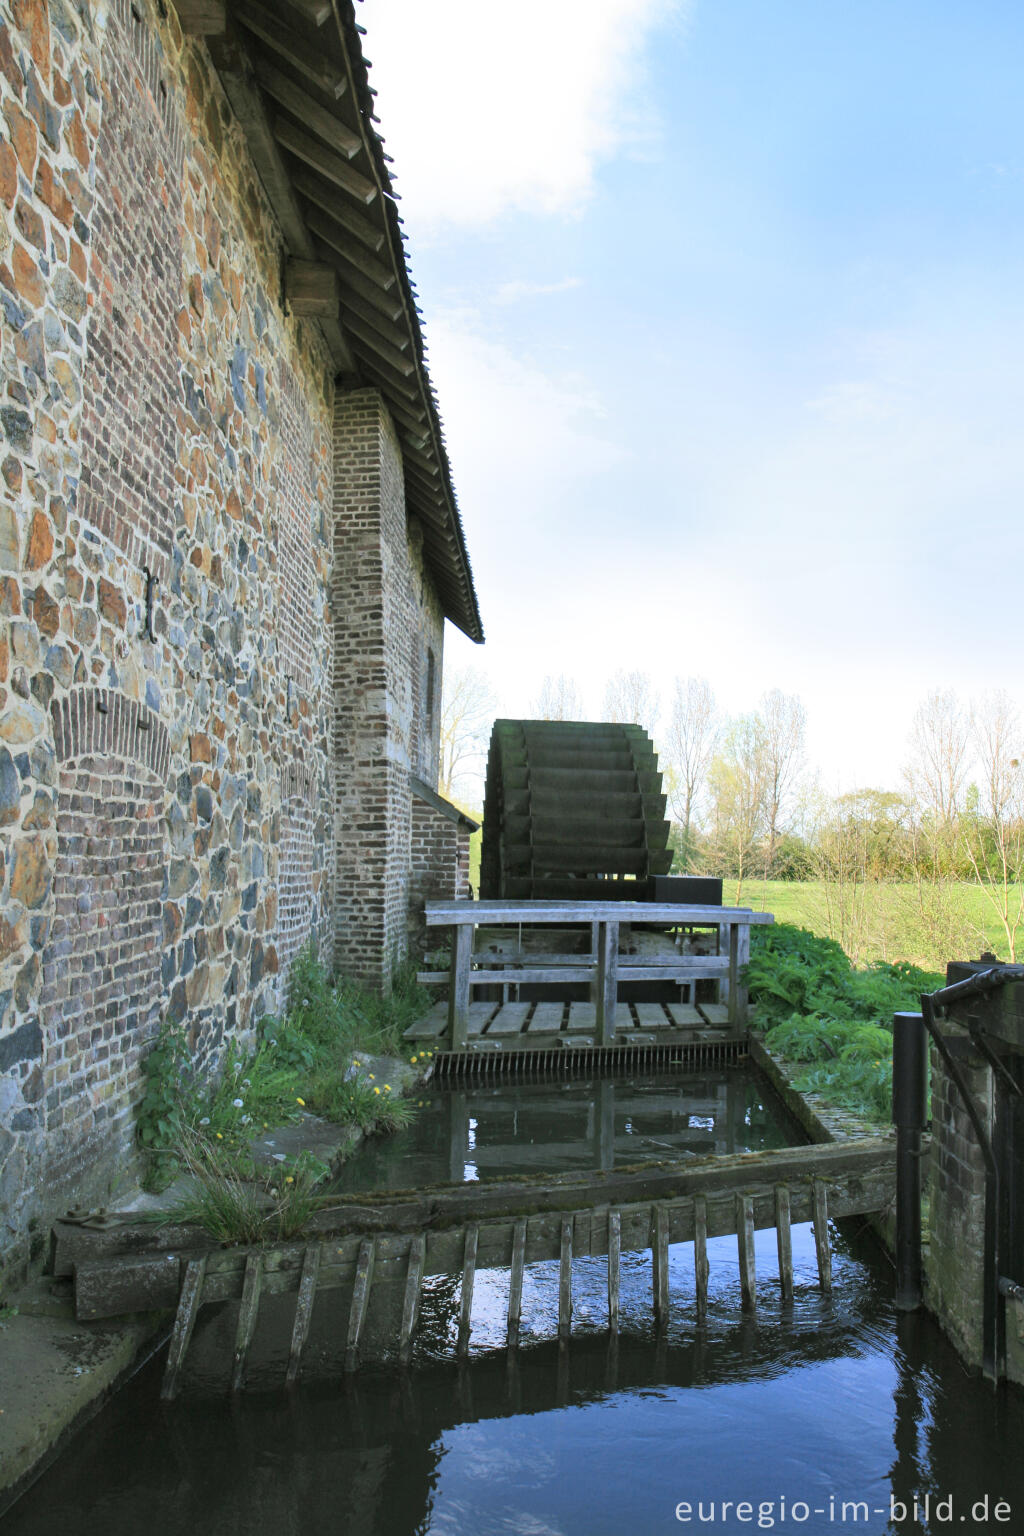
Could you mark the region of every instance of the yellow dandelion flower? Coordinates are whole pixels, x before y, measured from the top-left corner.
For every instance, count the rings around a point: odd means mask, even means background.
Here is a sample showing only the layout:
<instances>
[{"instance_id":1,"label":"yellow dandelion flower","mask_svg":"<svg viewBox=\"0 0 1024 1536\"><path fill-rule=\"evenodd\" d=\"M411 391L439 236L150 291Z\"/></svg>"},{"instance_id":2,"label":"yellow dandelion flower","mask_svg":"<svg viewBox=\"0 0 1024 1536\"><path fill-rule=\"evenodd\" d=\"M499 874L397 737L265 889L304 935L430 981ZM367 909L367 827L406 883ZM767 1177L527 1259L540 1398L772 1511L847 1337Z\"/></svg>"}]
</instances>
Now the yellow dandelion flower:
<instances>
[{"instance_id":1,"label":"yellow dandelion flower","mask_svg":"<svg viewBox=\"0 0 1024 1536\"><path fill-rule=\"evenodd\" d=\"M375 1076L372 1072L368 1076L370 1081L373 1081Z\"/></svg>"},{"instance_id":2,"label":"yellow dandelion flower","mask_svg":"<svg viewBox=\"0 0 1024 1536\"><path fill-rule=\"evenodd\" d=\"M384 1085L384 1089L385 1093L390 1091L390 1087L389 1083Z\"/></svg>"},{"instance_id":3,"label":"yellow dandelion flower","mask_svg":"<svg viewBox=\"0 0 1024 1536\"><path fill-rule=\"evenodd\" d=\"M293 1176L287 1176L285 1180L285 1184L291 1184L295 1182Z\"/></svg>"},{"instance_id":4,"label":"yellow dandelion flower","mask_svg":"<svg viewBox=\"0 0 1024 1536\"><path fill-rule=\"evenodd\" d=\"M223 1133L217 1132L216 1135L217 1139L223 1139Z\"/></svg>"},{"instance_id":5,"label":"yellow dandelion flower","mask_svg":"<svg viewBox=\"0 0 1024 1536\"><path fill-rule=\"evenodd\" d=\"M374 1093L379 1095L380 1091L380 1088L375 1086L373 1092L374 1090Z\"/></svg>"},{"instance_id":6,"label":"yellow dandelion flower","mask_svg":"<svg viewBox=\"0 0 1024 1536\"><path fill-rule=\"evenodd\" d=\"M305 1100L300 1097L296 1097L296 1103L305 1108Z\"/></svg>"},{"instance_id":7,"label":"yellow dandelion flower","mask_svg":"<svg viewBox=\"0 0 1024 1536\"><path fill-rule=\"evenodd\" d=\"M416 1064L418 1059L415 1055L410 1058L410 1064Z\"/></svg>"}]
</instances>

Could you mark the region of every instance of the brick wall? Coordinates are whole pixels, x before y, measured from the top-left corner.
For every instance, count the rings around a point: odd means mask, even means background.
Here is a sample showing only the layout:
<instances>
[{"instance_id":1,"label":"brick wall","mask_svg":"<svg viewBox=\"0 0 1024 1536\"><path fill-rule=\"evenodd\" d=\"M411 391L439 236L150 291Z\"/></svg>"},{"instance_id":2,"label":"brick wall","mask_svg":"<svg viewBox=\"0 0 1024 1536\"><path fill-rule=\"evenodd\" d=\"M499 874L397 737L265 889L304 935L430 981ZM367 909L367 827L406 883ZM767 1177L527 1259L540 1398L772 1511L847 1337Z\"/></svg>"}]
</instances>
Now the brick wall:
<instances>
[{"instance_id":1,"label":"brick wall","mask_svg":"<svg viewBox=\"0 0 1024 1536\"><path fill-rule=\"evenodd\" d=\"M469 898L469 846L472 826L453 806L446 812L417 793L414 787L411 805L411 870L408 921L410 945L422 949L428 947L429 935L422 920L423 908L426 901Z\"/></svg>"},{"instance_id":2,"label":"brick wall","mask_svg":"<svg viewBox=\"0 0 1024 1536\"><path fill-rule=\"evenodd\" d=\"M407 952L412 818L409 772L437 773L437 707L429 720L426 708L427 659L431 650L441 668L443 617L423 562L417 529L407 527L399 448L391 421L378 393L368 389L339 393L335 405L334 560L331 587L334 650L335 880L334 909L334 960L340 972L387 987L394 963Z\"/></svg>"},{"instance_id":3,"label":"brick wall","mask_svg":"<svg viewBox=\"0 0 1024 1536\"><path fill-rule=\"evenodd\" d=\"M124 1168L143 1053L159 1017L184 1021L198 1065L215 1066L225 1042L282 999L288 962L306 937L325 939L330 927L332 760L331 634L326 596L330 551L332 370L318 331L281 310L281 237L202 44L182 38L174 12L146 0L79 6L0 0L0 1033L0 1262L16 1273L43 1244L47 1214L71 1192L102 1201Z\"/></svg>"}]
</instances>

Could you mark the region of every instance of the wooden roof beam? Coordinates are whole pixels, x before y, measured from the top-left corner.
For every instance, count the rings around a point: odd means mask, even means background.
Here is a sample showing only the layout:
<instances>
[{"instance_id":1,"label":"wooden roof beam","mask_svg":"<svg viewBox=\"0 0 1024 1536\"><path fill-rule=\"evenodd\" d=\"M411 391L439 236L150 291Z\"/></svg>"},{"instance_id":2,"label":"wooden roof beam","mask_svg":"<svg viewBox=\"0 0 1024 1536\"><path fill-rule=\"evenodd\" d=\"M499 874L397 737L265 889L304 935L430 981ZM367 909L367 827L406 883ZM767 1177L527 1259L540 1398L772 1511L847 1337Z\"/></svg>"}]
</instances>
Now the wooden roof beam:
<instances>
[{"instance_id":1,"label":"wooden roof beam","mask_svg":"<svg viewBox=\"0 0 1024 1536\"><path fill-rule=\"evenodd\" d=\"M317 207L304 209L304 216L308 227L336 251L358 274L386 292L395 286L395 270L360 248L354 247L341 226L330 214Z\"/></svg>"},{"instance_id":2,"label":"wooden roof beam","mask_svg":"<svg viewBox=\"0 0 1024 1536\"><path fill-rule=\"evenodd\" d=\"M311 47L283 25L279 11L272 11L256 0L233 0L232 17L250 32L279 57L291 64L322 90L335 99L339 98L347 88L347 78L323 50ZM190 4L213 5L219 3L223 9L224 0L187 0Z\"/></svg>"},{"instance_id":3,"label":"wooden roof beam","mask_svg":"<svg viewBox=\"0 0 1024 1536\"><path fill-rule=\"evenodd\" d=\"M347 301L347 291L352 291L366 300L393 323L403 318L404 310L400 297L392 295L358 271L345 259L346 254L342 247L342 239L324 216L313 210L307 210L307 228L318 236L323 246L335 256L340 257L346 264L338 271L342 287L342 298L343 306Z\"/></svg>"},{"instance_id":4,"label":"wooden roof beam","mask_svg":"<svg viewBox=\"0 0 1024 1536\"><path fill-rule=\"evenodd\" d=\"M354 170L343 156L333 153L317 138L286 118L278 116L273 123L274 134L279 144L333 182L358 202L368 206L376 197L378 189L373 181Z\"/></svg>"},{"instance_id":5,"label":"wooden roof beam","mask_svg":"<svg viewBox=\"0 0 1024 1536\"><path fill-rule=\"evenodd\" d=\"M376 332L370 327L360 322L353 313L347 313L345 319L345 326L353 340L357 351L367 349L401 376L408 377L416 372L415 361L397 348L391 346Z\"/></svg>"},{"instance_id":6,"label":"wooden roof beam","mask_svg":"<svg viewBox=\"0 0 1024 1536\"><path fill-rule=\"evenodd\" d=\"M320 28L333 14L333 8L330 0L286 0L287 6L300 14L315 27Z\"/></svg>"},{"instance_id":7,"label":"wooden roof beam","mask_svg":"<svg viewBox=\"0 0 1024 1536\"><path fill-rule=\"evenodd\" d=\"M350 207L347 200L339 197L338 189L304 166L296 166L292 179L293 189L327 213L348 232L373 252L379 251L384 242L384 232Z\"/></svg>"},{"instance_id":8,"label":"wooden roof beam","mask_svg":"<svg viewBox=\"0 0 1024 1536\"><path fill-rule=\"evenodd\" d=\"M312 96L309 91L261 55L256 60L256 74L260 84L267 93L332 150L349 159L355 156L363 147L362 139Z\"/></svg>"}]
</instances>

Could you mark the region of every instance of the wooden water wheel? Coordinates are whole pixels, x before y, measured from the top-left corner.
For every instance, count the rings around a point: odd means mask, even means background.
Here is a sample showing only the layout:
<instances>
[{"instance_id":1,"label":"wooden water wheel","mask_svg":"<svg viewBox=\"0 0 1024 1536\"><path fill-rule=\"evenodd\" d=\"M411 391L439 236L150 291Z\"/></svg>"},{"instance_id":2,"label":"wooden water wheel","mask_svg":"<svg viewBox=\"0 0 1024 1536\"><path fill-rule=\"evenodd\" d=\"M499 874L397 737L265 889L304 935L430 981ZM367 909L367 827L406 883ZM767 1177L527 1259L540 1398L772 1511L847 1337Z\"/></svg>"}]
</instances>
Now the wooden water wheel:
<instances>
[{"instance_id":1,"label":"wooden water wheel","mask_svg":"<svg viewBox=\"0 0 1024 1536\"><path fill-rule=\"evenodd\" d=\"M645 899L647 877L667 874L672 861L665 798L653 744L644 729L635 725L581 722L498 720L493 727L486 776L480 892L482 898L584 900Z\"/></svg>"}]
</instances>

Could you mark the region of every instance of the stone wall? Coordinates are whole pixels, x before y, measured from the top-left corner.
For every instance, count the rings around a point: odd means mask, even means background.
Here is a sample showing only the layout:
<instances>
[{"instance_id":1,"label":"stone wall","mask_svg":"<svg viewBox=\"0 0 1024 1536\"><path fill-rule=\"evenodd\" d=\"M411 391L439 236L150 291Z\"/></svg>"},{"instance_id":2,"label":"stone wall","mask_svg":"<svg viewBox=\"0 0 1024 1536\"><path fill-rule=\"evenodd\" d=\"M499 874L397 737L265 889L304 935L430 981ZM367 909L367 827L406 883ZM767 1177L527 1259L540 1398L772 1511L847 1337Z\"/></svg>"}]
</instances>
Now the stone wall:
<instances>
[{"instance_id":1,"label":"stone wall","mask_svg":"<svg viewBox=\"0 0 1024 1536\"><path fill-rule=\"evenodd\" d=\"M444 616L422 559L422 535L406 519L401 459L392 422L377 391L364 389L338 393L335 409L334 553L330 600L334 619L334 757L336 769L334 955L337 968L347 975L384 987L407 950L412 822L409 772L436 778L439 704L427 712L430 656L440 678Z\"/></svg>"},{"instance_id":2,"label":"stone wall","mask_svg":"<svg viewBox=\"0 0 1024 1536\"><path fill-rule=\"evenodd\" d=\"M197 1063L215 1064L226 1038L281 1002L289 959L310 935L327 945L331 928L331 627L328 613L333 377L318 331L281 310L281 237L202 45L183 39L174 14L144 0L0 0L0 306L3 310L0 433L0 1254L15 1271L41 1246L46 1215L76 1200L104 1199L129 1150L140 1059L160 1017L185 1022ZM409 682L385 735L395 772L417 756L415 687ZM388 529L387 580L416 607L416 567L403 530ZM432 595L419 603L440 660L439 615Z\"/></svg>"},{"instance_id":3,"label":"stone wall","mask_svg":"<svg viewBox=\"0 0 1024 1536\"><path fill-rule=\"evenodd\" d=\"M985 1170L982 1154L962 1100L933 1046L931 1056L931 1100L932 1132L929 1170L930 1220L926 1275L926 1300L964 1357L975 1366L981 1366L985 1212ZM991 1073L985 1063L977 1058L960 1062L975 1102L985 1113L991 1128L993 1106Z\"/></svg>"}]
</instances>

